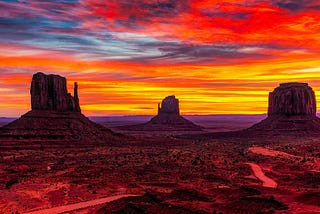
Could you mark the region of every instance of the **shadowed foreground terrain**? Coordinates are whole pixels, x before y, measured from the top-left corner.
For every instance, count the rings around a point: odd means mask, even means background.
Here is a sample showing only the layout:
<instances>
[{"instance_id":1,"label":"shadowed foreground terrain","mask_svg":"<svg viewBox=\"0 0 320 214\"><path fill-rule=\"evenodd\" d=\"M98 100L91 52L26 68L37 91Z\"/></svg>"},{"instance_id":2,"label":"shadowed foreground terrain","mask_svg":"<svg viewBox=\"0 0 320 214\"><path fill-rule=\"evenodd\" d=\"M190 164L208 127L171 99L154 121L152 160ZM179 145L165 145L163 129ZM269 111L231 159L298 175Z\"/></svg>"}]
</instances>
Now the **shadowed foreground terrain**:
<instances>
[{"instance_id":1,"label":"shadowed foreground terrain","mask_svg":"<svg viewBox=\"0 0 320 214\"><path fill-rule=\"evenodd\" d=\"M313 213L320 212L320 194L319 190L320 180L320 137L314 136L300 138L287 136L280 137L260 136L256 138L231 137L227 135L214 139L185 139L169 137L162 137L153 138L146 135L138 135L118 145L96 145L92 143L82 144L59 144L42 143L30 145L26 144L1 147L0 164L0 210L4 213L19 212L21 213L42 210L61 206L66 207L80 203L87 202L92 206L73 211L69 209L68 213L160 213L216 213ZM119 196L120 199L104 203L93 203L98 199L111 196ZM276 188L265 183L262 176L257 175L262 172L270 180L276 184ZM260 171L254 171L250 164L259 167ZM122 197L131 194L139 196Z\"/></svg>"}]
</instances>

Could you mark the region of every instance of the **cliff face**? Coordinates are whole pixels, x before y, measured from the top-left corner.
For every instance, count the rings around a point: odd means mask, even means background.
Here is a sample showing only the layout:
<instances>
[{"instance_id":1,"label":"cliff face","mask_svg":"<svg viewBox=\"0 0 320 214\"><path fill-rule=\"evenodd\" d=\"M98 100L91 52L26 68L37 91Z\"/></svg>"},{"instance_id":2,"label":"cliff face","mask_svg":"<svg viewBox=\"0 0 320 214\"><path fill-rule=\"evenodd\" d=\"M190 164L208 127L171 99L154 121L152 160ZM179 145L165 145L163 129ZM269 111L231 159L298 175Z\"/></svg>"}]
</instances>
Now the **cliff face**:
<instances>
[{"instance_id":1,"label":"cliff face","mask_svg":"<svg viewBox=\"0 0 320 214\"><path fill-rule=\"evenodd\" d=\"M307 83L285 83L282 84L269 94L269 99L268 116L283 115L290 116L299 115L303 115L316 116L316 103L315 94L311 87L309 87Z\"/></svg>"},{"instance_id":2,"label":"cliff face","mask_svg":"<svg viewBox=\"0 0 320 214\"><path fill-rule=\"evenodd\" d=\"M62 77L58 75L48 75L41 73L37 73L33 75L30 92L31 96L31 104L32 110L42 110L64 112L81 112L78 95L77 89L78 89L77 83L75 83L74 92L74 97L69 93L67 91L67 87L66 78Z\"/></svg>"}]
</instances>

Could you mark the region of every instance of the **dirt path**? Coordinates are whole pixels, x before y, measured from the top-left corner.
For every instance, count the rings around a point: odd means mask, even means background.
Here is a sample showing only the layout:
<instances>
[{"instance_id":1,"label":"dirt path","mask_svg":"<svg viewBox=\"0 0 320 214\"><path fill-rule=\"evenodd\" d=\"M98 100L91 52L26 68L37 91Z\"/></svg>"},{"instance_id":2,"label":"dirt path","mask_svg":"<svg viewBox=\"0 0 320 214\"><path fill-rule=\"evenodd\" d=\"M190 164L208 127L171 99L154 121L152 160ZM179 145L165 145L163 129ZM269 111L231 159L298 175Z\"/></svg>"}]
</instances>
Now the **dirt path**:
<instances>
[{"instance_id":1,"label":"dirt path","mask_svg":"<svg viewBox=\"0 0 320 214\"><path fill-rule=\"evenodd\" d=\"M302 159L302 157L289 154L284 152L278 151L268 148L261 147L257 147L253 146L255 147L251 147L247 150L254 153L259 154L275 157L279 156L287 158L290 158L297 159L295 158Z\"/></svg>"},{"instance_id":2,"label":"dirt path","mask_svg":"<svg viewBox=\"0 0 320 214\"><path fill-rule=\"evenodd\" d=\"M277 187L277 183L273 180L270 178L266 176L265 175L260 166L254 163L247 163L251 168L255 176L256 177L264 183L262 184L264 187L275 188Z\"/></svg>"},{"instance_id":3,"label":"dirt path","mask_svg":"<svg viewBox=\"0 0 320 214\"><path fill-rule=\"evenodd\" d=\"M109 202L120 199L121 198L133 196L140 196L138 195L132 195L126 194L128 195L123 194L125 195L119 195L102 198L79 203L66 205L52 208L35 211L25 213L28 214L46 214L50 213L51 214L55 214L72 211L89 207Z\"/></svg>"},{"instance_id":4,"label":"dirt path","mask_svg":"<svg viewBox=\"0 0 320 214\"><path fill-rule=\"evenodd\" d=\"M279 151L268 148L260 147L253 146L255 147L251 147L247 150L250 152L257 154L266 155L264 156L279 157L289 159L298 160L298 161L303 159L304 157L296 155L294 155ZM315 162L311 162L309 161L305 163L310 169L310 171L320 172L320 158L313 157L314 161Z\"/></svg>"}]
</instances>

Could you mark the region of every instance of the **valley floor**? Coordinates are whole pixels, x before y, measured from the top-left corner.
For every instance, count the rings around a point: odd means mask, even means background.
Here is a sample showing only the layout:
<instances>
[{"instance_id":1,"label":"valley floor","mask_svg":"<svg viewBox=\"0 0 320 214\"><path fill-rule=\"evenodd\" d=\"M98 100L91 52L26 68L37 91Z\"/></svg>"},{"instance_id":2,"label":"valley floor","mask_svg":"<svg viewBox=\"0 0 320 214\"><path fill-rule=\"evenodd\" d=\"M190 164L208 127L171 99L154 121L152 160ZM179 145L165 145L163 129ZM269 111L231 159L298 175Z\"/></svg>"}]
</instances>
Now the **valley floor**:
<instances>
[{"instance_id":1,"label":"valley floor","mask_svg":"<svg viewBox=\"0 0 320 214\"><path fill-rule=\"evenodd\" d=\"M77 210L71 209L65 213L156 213L160 210L170 213L275 213L320 213L320 138L260 137L256 139L232 138L209 139L205 140L186 140L168 136L163 138L145 137L141 135L130 140L126 143L115 146L87 144L88 145L64 145L54 146L50 143L28 147L21 145L1 148L0 159L0 207L1 213L21 213L38 211L60 207L69 207L75 204L87 204L91 206L79 206ZM138 195L107 202L95 203L90 202L121 195Z\"/></svg>"}]
</instances>

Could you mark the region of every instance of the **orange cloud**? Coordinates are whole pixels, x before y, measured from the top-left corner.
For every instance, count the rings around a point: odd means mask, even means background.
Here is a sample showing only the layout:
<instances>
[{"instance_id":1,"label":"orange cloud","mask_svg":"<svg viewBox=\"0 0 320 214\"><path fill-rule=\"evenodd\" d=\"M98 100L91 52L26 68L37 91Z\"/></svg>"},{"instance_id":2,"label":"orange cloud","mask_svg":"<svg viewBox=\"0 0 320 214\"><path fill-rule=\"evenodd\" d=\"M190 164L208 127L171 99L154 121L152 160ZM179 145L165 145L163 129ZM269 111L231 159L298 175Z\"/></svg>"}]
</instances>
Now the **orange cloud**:
<instances>
[{"instance_id":1,"label":"orange cloud","mask_svg":"<svg viewBox=\"0 0 320 214\"><path fill-rule=\"evenodd\" d=\"M164 97L174 93L181 101L182 113L189 114L234 113L266 113L268 94L279 82L294 81L305 81L310 83L316 91L316 95L319 96L320 84L320 60L313 55L301 53L295 53L279 59L255 60L245 64L231 65L170 65L145 65L115 62L97 61L85 62L74 59L64 61L60 59L37 57L0 57L0 65L12 71L6 75L2 74L1 83L4 87L0 89L6 93L1 97L0 104L1 114L5 113L4 109L10 107L14 115L14 109L29 110L29 83L33 72L42 71L58 73L68 78L70 89L73 81L78 81L80 86L80 96L82 108L86 114L156 114L156 104ZM27 69L24 73L11 73L18 68L22 70ZM119 71L118 77L116 71Z\"/></svg>"},{"instance_id":2,"label":"orange cloud","mask_svg":"<svg viewBox=\"0 0 320 214\"><path fill-rule=\"evenodd\" d=\"M238 0L223 1L211 0L188 0L184 1L164 0L108 0L83 0L79 2L42 2L37 0L24 3L18 2L0 2L0 10L5 16L0 27L0 93L0 115L17 115L29 109L29 85L32 74L39 71L59 74L67 77L71 88L73 81L79 81L82 109L88 114L155 114L158 102L167 95L174 94L181 100L182 113L189 114L234 113L266 113L268 94L279 82L296 81L309 82L314 88L318 97L320 89L320 16L317 1L276 0L272 1Z\"/></svg>"}]
</instances>

